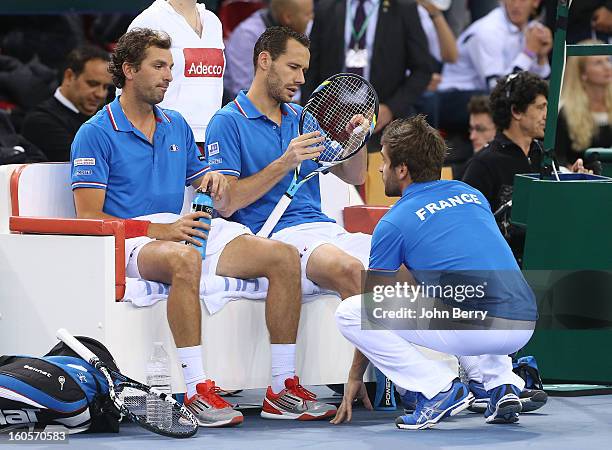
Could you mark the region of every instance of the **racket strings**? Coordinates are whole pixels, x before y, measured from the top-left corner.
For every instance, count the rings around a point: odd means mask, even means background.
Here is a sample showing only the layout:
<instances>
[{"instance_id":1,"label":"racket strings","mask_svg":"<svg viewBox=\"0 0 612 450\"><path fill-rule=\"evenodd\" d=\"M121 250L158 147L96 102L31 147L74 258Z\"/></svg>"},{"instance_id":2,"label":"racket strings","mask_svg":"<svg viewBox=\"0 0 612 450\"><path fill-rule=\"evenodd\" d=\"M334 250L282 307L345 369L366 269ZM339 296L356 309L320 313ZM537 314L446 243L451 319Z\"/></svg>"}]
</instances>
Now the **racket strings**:
<instances>
[{"instance_id":1,"label":"racket strings","mask_svg":"<svg viewBox=\"0 0 612 450\"><path fill-rule=\"evenodd\" d=\"M326 138L323 144L325 148L318 160L324 162L331 162L341 159L345 159L361 148L374 126L377 98L370 86L358 78L348 76L336 78L311 99L306 107L307 113L304 118L303 133L321 130ZM351 119L360 114L367 120L367 124L353 129L350 125Z\"/></svg>"},{"instance_id":2,"label":"racket strings","mask_svg":"<svg viewBox=\"0 0 612 450\"><path fill-rule=\"evenodd\" d=\"M176 403L163 400L158 396L135 386L124 385L120 384L116 388L116 393L118 397L122 402L124 407L140 424L153 431L163 434L176 436L178 437L192 435L197 429L198 424L190 413L185 412L185 408Z\"/></svg>"}]
</instances>

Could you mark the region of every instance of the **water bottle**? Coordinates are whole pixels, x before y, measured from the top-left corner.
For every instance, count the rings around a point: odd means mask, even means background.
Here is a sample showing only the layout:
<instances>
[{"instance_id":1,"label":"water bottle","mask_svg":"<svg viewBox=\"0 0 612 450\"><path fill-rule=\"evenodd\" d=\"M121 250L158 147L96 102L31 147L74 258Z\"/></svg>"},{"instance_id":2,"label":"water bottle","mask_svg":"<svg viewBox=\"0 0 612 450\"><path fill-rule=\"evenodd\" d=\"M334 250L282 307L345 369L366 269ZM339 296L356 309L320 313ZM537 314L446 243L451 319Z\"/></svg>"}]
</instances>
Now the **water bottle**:
<instances>
[{"instance_id":1,"label":"water bottle","mask_svg":"<svg viewBox=\"0 0 612 450\"><path fill-rule=\"evenodd\" d=\"M206 192L201 191L198 189L194 197L192 204L191 212L197 212L202 211L208 213L212 217L214 209L213 201L211 196ZM202 246L195 246L197 250L201 253L203 260L205 257L207 240L196 236L193 237L200 242L201 242ZM206 224L210 225L212 219L208 218L200 218L199 221Z\"/></svg>"},{"instance_id":2,"label":"water bottle","mask_svg":"<svg viewBox=\"0 0 612 450\"><path fill-rule=\"evenodd\" d=\"M153 352L147 364L147 384L157 391L171 396L171 384L169 361L169 357L163 347L162 342L155 342ZM147 395L146 404L146 416L148 421L156 426L169 429L172 424L172 405L156 396L151 395Z\"/></svg>"}]
</instances>

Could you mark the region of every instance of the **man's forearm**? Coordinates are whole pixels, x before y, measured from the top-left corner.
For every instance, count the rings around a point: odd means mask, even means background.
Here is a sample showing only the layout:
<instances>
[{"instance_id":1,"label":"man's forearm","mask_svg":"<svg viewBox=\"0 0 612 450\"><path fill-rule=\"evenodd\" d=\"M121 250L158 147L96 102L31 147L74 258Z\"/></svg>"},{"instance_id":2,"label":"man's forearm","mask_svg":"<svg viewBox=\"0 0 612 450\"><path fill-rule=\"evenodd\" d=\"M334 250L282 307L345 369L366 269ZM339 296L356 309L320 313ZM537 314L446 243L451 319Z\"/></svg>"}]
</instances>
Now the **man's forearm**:
<instances>
[{"instance_id":1,"label":"man's forearm","mask_svg":"<svg viewBox=\"0 0 612 450\"><path fill-rule=\"evenodd\" d=\"M349 378L357 379L362 380L366 370L369 363L368 359L356 348L355 348L353 360L349 374Z\"/></svg>"},{"instance_id":2,"label":"man's forearm","mask_svg":"<svg viewBox=\"0 0 612 450\"><path fill-rule=\"evenodd\" d=\"M227 216L234 212L251 204L259 199L269 191L281 180L285 177L289 169L281 161L276 160L259 172L251 176L242 179L238 179L234 177L229 177L231 202Z\"/></svg>"},{"instance_id":3,"label":"man's forearm","mask_svg":"<svg viewBox=\"0 0 612 450\"><path fill-rule=\"evenodd\" d=\"M365 145L357 154L340 165L334 167L329 171L347 183L355 185L359 185L365 183L367 171L367 151Z\"/></svg>"}]
</instances>

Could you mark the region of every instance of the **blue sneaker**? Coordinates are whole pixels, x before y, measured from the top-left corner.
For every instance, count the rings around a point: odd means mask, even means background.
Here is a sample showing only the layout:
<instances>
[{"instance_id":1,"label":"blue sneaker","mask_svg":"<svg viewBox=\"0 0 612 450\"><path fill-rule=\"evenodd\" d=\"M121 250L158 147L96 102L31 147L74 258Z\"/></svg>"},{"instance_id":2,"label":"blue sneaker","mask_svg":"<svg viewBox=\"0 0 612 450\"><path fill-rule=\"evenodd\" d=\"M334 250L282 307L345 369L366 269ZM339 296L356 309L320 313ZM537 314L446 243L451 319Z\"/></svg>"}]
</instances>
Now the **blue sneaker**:
<instances>
[{"instance_id":1,"label":"blue sneaker","mask_svg":"<svg viewBox=\"0 0 612 450\"><path fill-rule=\"evenodd\" d=\"M469 380L469 388L475 398L473 403L469 406L468 410L475 412L482 413L486 410L489 403L489 395L485 388L483 384L475 381Z\"/></svg>"},{"instance_id":2,"label":"blue sneaker","mask_svg":"<svg viewBox=\"0 0 612 450\"><path fill-rule=\"evenodd\" d=\"M508 384L497 387L489 391L490 399L487 408L484 413L486 423L514 423L518 421L518 413L521 412L522 406L519 399L520 391L517 387Z\"/></svg>"},{"instance_id":3,"label":"blue sneaker","mask_svg":"<svg viewBox=\"0 0 612 450\"><path fill-rule=\"evenodd\" d=\"M522 408L521 413L534 411L542 407L547 403L548 395L543 390L529 389L524 389L519 396ZM482 413L486 410L489 402L489 394L485 389L483 384L473 381L469 381L469 390L474 394L475 399L468 409L473 412Z\"/></svg>"},{"instance_id":4,"label":"blue sneaker","mask_svg":"<svg viewBox=\"0 0 612 450\"><path fill-rule=\"evenodd\" d=\"M404 413L405 415L413 413L416 408L418 399L418 393L413 391L406 391L401 397L402 406L404 409Z\"/></svg>"},{"instance_id":5,"label":"blue sneaker","mask_svg":"<svg viewBox=\"0 0 612 450\"><path fill-rule=\"evenodd\" d=\"M466 385L455 379L450 389L446 391L441 392L429 400L422 393L417 393L417 404L414 413L398 417L395 421L396 426L401 429L408 429L413 430L424 429L432 427L444 417L453 416L467 408L474 398Z\"/></svg>"}]
</instances>

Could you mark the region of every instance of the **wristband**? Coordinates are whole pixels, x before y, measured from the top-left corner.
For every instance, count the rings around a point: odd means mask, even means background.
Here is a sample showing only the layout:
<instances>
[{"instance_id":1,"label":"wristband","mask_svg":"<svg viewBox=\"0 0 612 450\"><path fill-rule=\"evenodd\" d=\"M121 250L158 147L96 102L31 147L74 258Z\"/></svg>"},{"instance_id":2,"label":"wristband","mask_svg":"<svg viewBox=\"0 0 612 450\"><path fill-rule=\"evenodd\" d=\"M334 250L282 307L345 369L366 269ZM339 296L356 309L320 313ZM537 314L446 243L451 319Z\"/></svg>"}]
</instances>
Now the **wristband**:
<instances>
[{"instance_id":1,"label":"wristband","mask_svg":"<svg viewBox=\"0 0 612 450\"><path fill-rule=\"evenodd\" d=\"M125 230L125 239L143 236L147 236L149 226L151 222L144 220L136 220L128 219L124 220Z\"/></svg>"},{"instance_id":2,"label":"wristband","mask_svg":"<svg viewBox=\"0 0 612 450\"><path fill-rule=\"evenodd\" d=\"M524 48L523 51L530 59L534 60L538 57L537 56L536 52L530 50L526 48Z\"/></svg>"}]
</instances>

